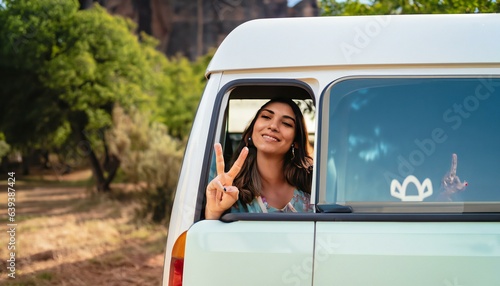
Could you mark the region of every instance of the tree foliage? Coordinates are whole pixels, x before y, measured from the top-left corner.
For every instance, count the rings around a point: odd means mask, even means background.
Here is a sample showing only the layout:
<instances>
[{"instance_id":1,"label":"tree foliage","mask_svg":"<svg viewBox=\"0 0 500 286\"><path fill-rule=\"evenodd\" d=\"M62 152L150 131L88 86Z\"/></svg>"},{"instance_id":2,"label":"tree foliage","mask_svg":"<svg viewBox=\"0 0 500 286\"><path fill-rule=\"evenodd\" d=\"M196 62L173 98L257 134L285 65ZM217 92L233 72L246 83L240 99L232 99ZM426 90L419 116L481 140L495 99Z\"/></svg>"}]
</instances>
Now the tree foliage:
<instances>
[{"instance_id":1,"label":"tree foliage","mask_svg":"<svg viewBox=\"0 0 500 286\"><path fill-rule=\"evenodd\" d=\"M154 120L161 122L169 127L169 132L174 136L180 139L185 139L189 134L193 118L196 111L205 82L204 73L206 69L199 68L204 65L205 58L210 57L209 55L204 58L200 58L197 62L193 63L182 57L176 57L171 60L170 64L165 65L164 72L171 84L166 86L166 89L161 91L158 95L156 107L154 110ZM173 97L170 95L178 95L178 97Z\"/></svg>"},{"instance_id":2,"label":"tree foliage","mask_svg":"<svg viewBox=\"0 0 500 286\"><path fill-rule=\"evenodd\" d=\"M85 150L81 154L90 159L98 189L107 191L112 175L106 179L95 150L99 145L99 141L84 134L98 134L111 125L110 115L115 102L127 107L145 101L151 79L152 68L142 50L141 45L133 33L133 24L123 18L111 16L103 9L97 5L92 9L81 11L77 1L38 0L5 1L5 6L0 15L2 26L1 42L11 44L2 46L1 56L2 86L7 87L0 96L3 103L1 127L9 143L22 150L36 147L40 145L53 147L57 138L65 135L74 142L76 148L84 146ZM106 157L106 162L114 162L108 172L113 175L116 171L118 159Z\"/></svg>"},{"instance_id":3,"label":"tree foliage","mask_svg":"<svg viewBox=\"0 0 500 286\"><path fill-rule=\"evenodd\" d=\"M2 77L2 85L8 89L1 93L4 104L2 126L9 141L17 145L37 143L49 133L53 133L66 122L70 122L73 133L81 133L86 128L100 128L108 126L110 122L109 114L115 101L127 107L144 99L150 79L151 69L138 41L132 32L133 24L122 18L110 16L105 10L97 6L89 10L79 11L77 1L63 1L43 0L37 1L21 0L19 1L6 1L6 9L2 11L2 22L6 24L2 34L2 42L11 44L2 46L1 65L2 74L8 78ZM19 122L24 122L23 133L19 129Z\"/></svg>"},{"instance_id":4,"label":"tree foliage","mask_svg":"<svg viewBox=\"0 0 500 286\"><path fill-rule=\"evenodd\" d=\"M320 0L319 2L323 16L350 15L373 15L396 14L447 14L470 13L496 13L500 12L500 3L495 0L476 0L472 1L462 0L420 0L416 1L412 0L372 0L368 2L355 0L340 1L332 0Z\"/></svg>"},{"instance_id":5,"label":"tree foliage","mask_svg":"<svg viewBox=\"0 0 500 286\"><path fill-rule=\"evenodd\" d=\"M91 164L98 189L107 190L121 159L110 151L104 135L113 125L111 114L114 106L118 104L127 111L133 107L141 111L152 110L152 119L168 125L168 132L178 138L186 138L205 82L203 76L205 62L191 63L183 58L168 59L154 48L159 44L155 39L144 34L139 39L135 33L136 25L127 19L109 14L97 4L87 10L79 10L80 3L75 0L5 0L0 10L0 44L0 83L2 87L0 94L0 131L5 134L5 141L15 149L28 151L37 148L44 148L63 154L72 159L88 159Z\"/></svg>"}]
</instances>

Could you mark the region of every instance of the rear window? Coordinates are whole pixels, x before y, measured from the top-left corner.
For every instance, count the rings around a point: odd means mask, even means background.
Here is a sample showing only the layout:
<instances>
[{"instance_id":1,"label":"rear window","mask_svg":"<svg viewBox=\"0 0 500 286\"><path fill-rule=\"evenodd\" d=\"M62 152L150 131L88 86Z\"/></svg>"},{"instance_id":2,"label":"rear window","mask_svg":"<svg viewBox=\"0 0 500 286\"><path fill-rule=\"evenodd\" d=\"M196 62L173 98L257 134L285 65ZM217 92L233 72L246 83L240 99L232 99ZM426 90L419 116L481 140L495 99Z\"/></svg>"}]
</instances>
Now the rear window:
<instances>
[{"instance_id":1,"label":"rear window","mask_svg":"<svg viewBox=\"0 0 500 286\"><path fill-rule=\"evenodd\" d=\"M472 78L386 78L346 79L333 83L325 92L321 103L320 162L318 204L336 204L352 206L355 212L499 212L500 206L500 79L490 77Z\"/></svg>"}]
</instances>

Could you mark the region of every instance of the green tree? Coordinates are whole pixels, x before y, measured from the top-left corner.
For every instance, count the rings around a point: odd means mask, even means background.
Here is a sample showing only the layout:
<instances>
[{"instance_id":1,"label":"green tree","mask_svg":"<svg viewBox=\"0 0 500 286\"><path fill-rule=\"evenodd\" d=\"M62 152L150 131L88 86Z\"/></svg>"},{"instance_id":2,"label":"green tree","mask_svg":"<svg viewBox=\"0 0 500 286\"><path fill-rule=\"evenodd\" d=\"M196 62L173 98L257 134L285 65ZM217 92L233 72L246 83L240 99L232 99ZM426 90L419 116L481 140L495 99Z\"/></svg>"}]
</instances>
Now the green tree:
<instances>
[{"instance_id":1,"label":"green tree","mask_svg":"<svg viewBox=\"0 0 500 286\"><path fill-rule=\"evenodd\" d=\"M157 90L169 90L164 81L163 63L155 61L163 56L155 50L150 41L139 42L134 32L135 26L132 22L123 18L110 15L98 5L86 10L79 10L79 1L67 0L4 0L4 7L0 8L0 25L2 32L0 36L0 82L2 89L0 96L0 129L5 135L8 143L19 149L28 149L40 145L55 147L57 142L72 145L77 151L73 153L90 161L98 191L109 190L109 185L120 163L120 158L108 152L104 131L112 126L111 113L116 102L126 109L135 105L144 107L153 102L153 96ZM99 154L104 155L104 160L99 160Z\"/></svg>"},{"instance_id":2,"label":"green tree","mask_svg":"<svg viewBox=\"0 0 500 286\"><path fill-rule=\"evenodd\" d=\"M446 14L469 13L496 13L500 12L500 3L495 0L477 0L473 1L459 0L450 0L446 1L438 0L421 0L417 1L409 0L373 0L368 2L364 1L350 0L345 1L325 0L320 0L319 3L323 16L348 15L373 15L396 14Z\"/></svg>"}]
</instances>

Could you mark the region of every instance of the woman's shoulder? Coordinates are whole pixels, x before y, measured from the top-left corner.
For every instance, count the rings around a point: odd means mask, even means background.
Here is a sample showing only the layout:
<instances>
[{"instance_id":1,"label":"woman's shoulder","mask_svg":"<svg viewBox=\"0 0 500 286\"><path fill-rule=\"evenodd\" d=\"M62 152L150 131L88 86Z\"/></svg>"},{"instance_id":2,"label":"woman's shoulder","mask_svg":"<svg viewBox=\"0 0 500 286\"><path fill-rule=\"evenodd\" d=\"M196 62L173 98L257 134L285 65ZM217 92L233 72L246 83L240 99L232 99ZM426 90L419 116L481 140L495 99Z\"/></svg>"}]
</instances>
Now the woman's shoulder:
<instances>
[{"instance_id":1,"label":"woman's shoulder","mask_svg":"<svg viewBox=\"0 0 500 286\"><path fill-rule=\"evenodd\" d=\"M313 210L312 206L310 202L310 194L298 189L294 189L294 195L291 202L290 202L295 209L299 212L312 212Z\"/></svg>"},{"instance_id":2,"label":"woman's shoulder","mask_svg":"<svg viewBox=\"0 0 500 286\"><path fill-rule=\"evenodd\" d=\"M294 197L298 197L310 199L310 194L298 189L295 189L294 192Z\"/></svg>"}]
</instances>

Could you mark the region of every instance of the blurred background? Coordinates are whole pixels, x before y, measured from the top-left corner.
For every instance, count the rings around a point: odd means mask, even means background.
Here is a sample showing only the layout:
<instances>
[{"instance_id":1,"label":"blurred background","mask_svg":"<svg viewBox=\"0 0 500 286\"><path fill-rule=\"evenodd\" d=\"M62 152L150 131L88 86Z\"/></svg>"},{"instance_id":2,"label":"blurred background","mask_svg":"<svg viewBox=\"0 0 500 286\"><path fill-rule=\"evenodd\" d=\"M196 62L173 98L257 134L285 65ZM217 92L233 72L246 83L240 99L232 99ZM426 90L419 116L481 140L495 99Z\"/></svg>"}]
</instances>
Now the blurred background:
<instances>
[{"instance_id":1,"label":"blurred background","mask_svg":"<svg viewBox=\"0 0 500 286\"><path fill-rule=\"evenodd\" d=\"M205 84L204 72L217 47L231 30L243 22L257 18L436 13L498 13L500 5L496 0L465 1L461 0L367 0L363 1L301 0L99 0L0 0L0 193L2 222L0 240L0 285L160 285L170 211L184 150L194 115ZM15 258L15 271L10 270L13 253Z\"/></svg>"}]
</instances>

